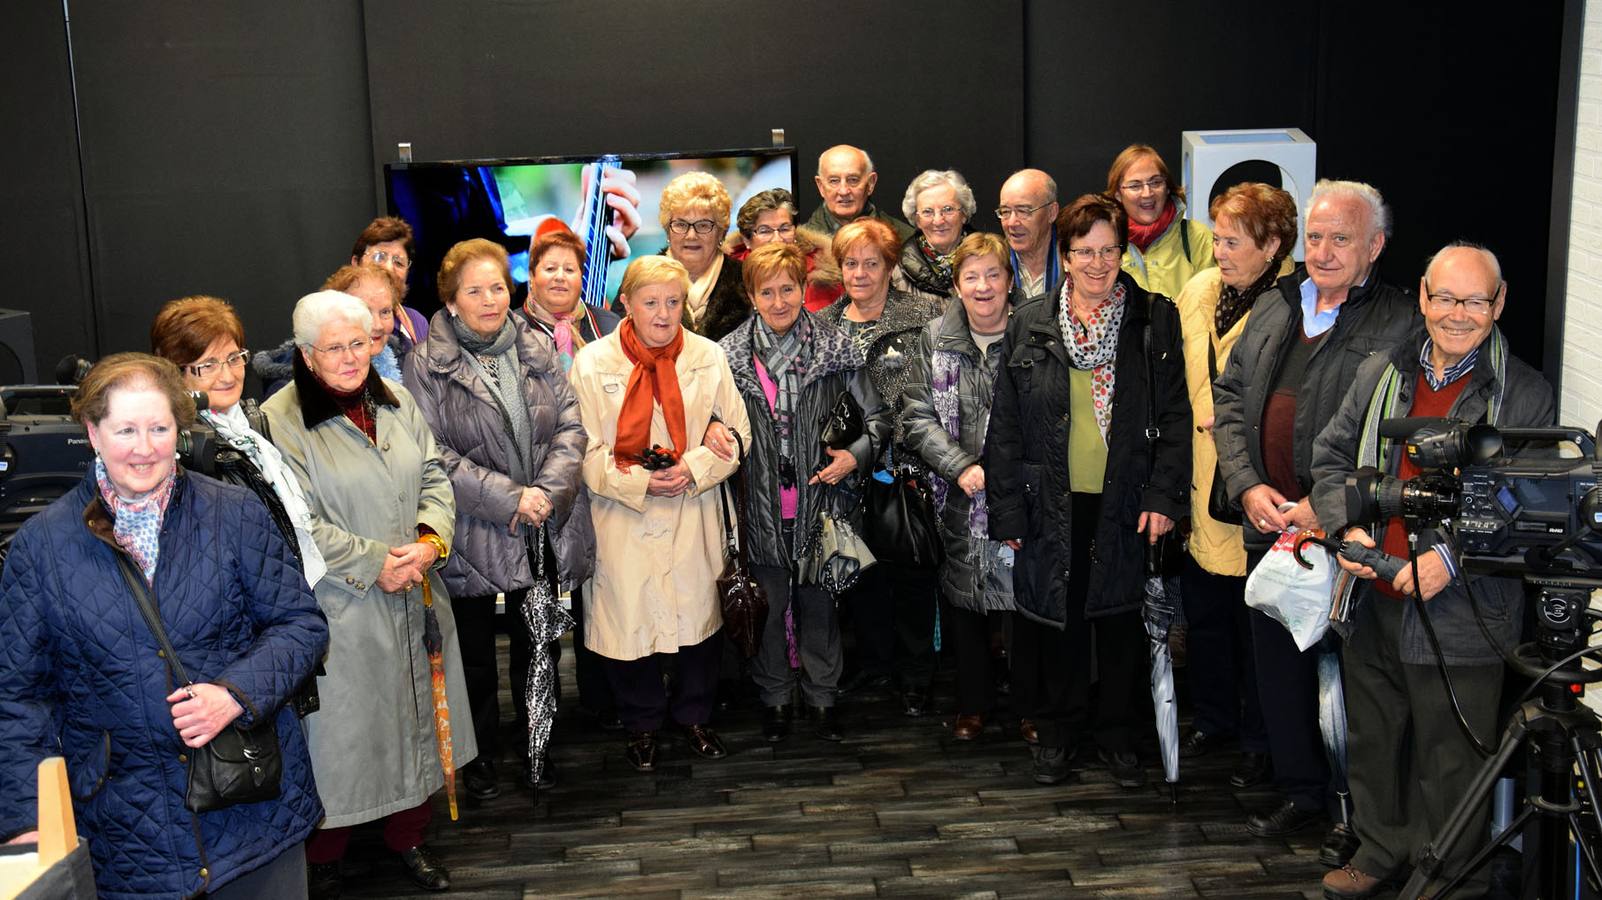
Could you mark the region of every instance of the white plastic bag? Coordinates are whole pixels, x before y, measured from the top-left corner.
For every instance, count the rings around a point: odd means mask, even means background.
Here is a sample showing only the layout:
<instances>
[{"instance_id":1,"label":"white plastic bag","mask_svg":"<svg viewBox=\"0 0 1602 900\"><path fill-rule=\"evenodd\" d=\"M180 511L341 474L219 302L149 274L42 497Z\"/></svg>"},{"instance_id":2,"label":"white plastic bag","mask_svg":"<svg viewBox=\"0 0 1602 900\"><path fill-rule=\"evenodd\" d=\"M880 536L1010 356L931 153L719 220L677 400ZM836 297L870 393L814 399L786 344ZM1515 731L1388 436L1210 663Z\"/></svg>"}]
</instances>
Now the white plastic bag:
<instances>
[{"instance_id":1,"label":"white plastic bag","mask_svg":"<svg viewBox=\"0 0 1602 900\"><path fill-rule=\"evenodd\" d=\"M1294 554L1295 530L1281 533L1274 545L1249 575L1245 591L1246 605L1266 614L1287 628L1298 648L1304 651L1318 642L1329 628L1333 586L1337 569L1324 547L1312 543L1304 549L1303 556L1313 565L1312 569L1303 568L1296 560Z\"/></svg>"}]
</instances>

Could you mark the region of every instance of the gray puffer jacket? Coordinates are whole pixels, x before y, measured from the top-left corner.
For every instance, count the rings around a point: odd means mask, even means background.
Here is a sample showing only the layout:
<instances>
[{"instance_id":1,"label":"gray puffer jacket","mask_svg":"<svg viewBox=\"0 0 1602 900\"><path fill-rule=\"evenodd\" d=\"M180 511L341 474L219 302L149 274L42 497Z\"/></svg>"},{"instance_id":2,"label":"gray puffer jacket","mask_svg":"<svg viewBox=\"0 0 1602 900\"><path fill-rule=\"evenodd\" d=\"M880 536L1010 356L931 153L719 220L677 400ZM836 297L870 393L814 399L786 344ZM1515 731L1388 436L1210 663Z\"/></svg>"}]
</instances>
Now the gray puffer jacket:
<instances>
[{"instance_id":1,"label":"gray puffer jacket","mask_svg":"<svg viewBox=\"0 0 1602 900\"><path fill-rule=\"evenodd\" d=\"M911 368L911 362L916 353L920 330L943 312L944 304L890 289L873 337L861 348L866 360L866 370L894 423L901 407ZM903 445L903 439L898 427L894 434L895 446L881 445L881 465L887 452L894 455L893 463L921 470L921 460ZM846 309L851 302L849 296L845 296L819 313L818 318L837 329L843 330L842 321Z\"/></svg>"},{"instance_id":2,"label":"gray puffer jacket","mask_svg":"<svg viewBox=\"0 0 1602 900\"><path fill-rule=\"evenodd\" d=\"M513 481L506 437L512 427L493 390L463 352L445 309L433 318L428 339L408 356L406 384L436 439L455 493L457 518L453 549L442 575L452 596L484 596L532 585L525 533L507 533L524 486ZM526 471L537 473L531 483L545 492L554 506L546 527L557 559L560 581L567 586L590 577L596 546L586 495L580 483L580 467L587 442L575 396L547 339L530 328L522 316L512 316L521 375L521 392L530 420L531 446L525 449Z\"/></svg>"},{"instance_id":3,"label":"gray puffer jacket","mask_svg":"<svg viewBox=\"0 0 1602 900\"><path fill-rule=\"evenodd\" d=\"M798 461L797 546L788 554L782 534L778 448L774 417L756 372L753 335L758 317L753 316L720 341L750 419L752 439L739 473L746 487L744 514L750 564L790 569L808 551L818 517L825 508L840 515L855 509L860 479L867 475L892 426L891 416L864 370L864 359L849 338L817 317L802 310L801 315L812 317L813 358L802 380L793 438L799 454L810 454L816 462ZM857 475L834 486L806 484L824 458L820 434L828 413L842 391L849 391L864 411L864 435L849 448L859 463Z\"/></svg>"},{"instance_id":4,"label":"gray puffer jacket","mask_svg":"<svg viewBox=\"0 0 1602 900\"><path fill-rule=\"evenodd\" d=\"M983 561L995 558L1000 542L970 536L969 520L973 501L955 482L970 465L982 464L997 372L1003 361L1003 341L996 341L982 355L970 332L965 310L960 300L952 300L943 316L932 321L922 331L898 422L906 443L936 475L949 485L940 519L946 554L939 571L943 595L957 608L978 612L1013 610L1010 576L988 582L1007 584L1007 592L987 591ZM937 351L961 356L956 385L959 440L953 440L936 408L933 359Z\"/></svg>"},{"instance_id":5,"label":"gray puffer jacket","mask_svg":"<svg viewBox=\"0 0 1602 900\"><path fill-rule=\"evenodd\" d=\"M1260 295L1223 371L1214 382L1215 420L1213 433L1218 455L1218 464L1232 503L1239 509L1242 495L1251 487L1268 481L1263 454L1262 418L1280 366L1292 341L1300 339L1302 320L1301 285L1308 277L1304 264ZM1336 320L1310 358L1297 395L1294 430L1295 468L1304 493L1312 489L1311 465L1314 439L1337 410L1361 363L1375 355L1384 356L1420 324L1417 300L1409 293L1379 281L1377 268L1366 284L1351 289ZM1243 535L1248 550L1266 550L1276 538L1247 525Z\"/></svg>"},{"instance_id":6,"label":"gray puffer jacket","mask_svg":"<svg viewBox=\"0 0 1602 900\"><path fill-rule=\"evenodd\" d=\"M1380 547L1391 524L1351 523L1345 500L1345 477L1358 468L1359 442L1372 398L1388 364L1394 363L1401 378L1394 417L1409 416L1420 371L1419 359L1425 333L1421 330L1388 354L1374 355L1361 366L1340 407L1315 442L1312 471L1316 481L1310 498L1323 528L1336 535L1350 524L1362 524ZM1502 659L1481 633L1464 580L1471 579L1482 618L1499 645L1506 649L1519 642L1524 596L1520 578L1465 576L1459 563L1459 576L1428 602L1428 612L1447 666L1497 664ZM1470 423L1485 422L1491 398L1502 393L1497 427L1550 427L1556 416L1550 384L1529 366L1508 353L1502 380L1497 379L1488 344L1482 344L1468 383L1453 405L1449 417ZM1400 653L1402 663L1434 665L1437 660L1416 610L1411 603L1404 606ZM1383 471L1396 475L1403 443L1396 440L1383 462ZM1444 540L1442 533L1428 528L1419 535L1420 554ZM1357 603L1392 601L1363 582ZM1354 626L1361 620L1356 608L1347 621Z\"/></svg>"}]
</instances>

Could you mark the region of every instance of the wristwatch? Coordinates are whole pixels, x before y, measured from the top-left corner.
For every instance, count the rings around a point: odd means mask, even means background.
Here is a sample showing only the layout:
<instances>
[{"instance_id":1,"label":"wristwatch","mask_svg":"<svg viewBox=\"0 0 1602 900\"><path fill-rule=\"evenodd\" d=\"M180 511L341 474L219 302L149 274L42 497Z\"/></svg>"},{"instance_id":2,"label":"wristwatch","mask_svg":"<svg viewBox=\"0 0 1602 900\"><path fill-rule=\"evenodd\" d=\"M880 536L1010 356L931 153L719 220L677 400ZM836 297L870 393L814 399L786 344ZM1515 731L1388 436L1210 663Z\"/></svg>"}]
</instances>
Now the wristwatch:
<instances>
[{"instance_id":1,"label":"wristwatch","mask_svg":"<svg viewBox=\"0 0 1602 900\"><path fill-rule=\"evenodd\" d=\"M426 533L419 537L419 542L428 543L435 547L438 552L437 558L432 568L438 569L444 565L450 554L450 549L446 542L436 534Z\"/></svg>"}]
</instances>

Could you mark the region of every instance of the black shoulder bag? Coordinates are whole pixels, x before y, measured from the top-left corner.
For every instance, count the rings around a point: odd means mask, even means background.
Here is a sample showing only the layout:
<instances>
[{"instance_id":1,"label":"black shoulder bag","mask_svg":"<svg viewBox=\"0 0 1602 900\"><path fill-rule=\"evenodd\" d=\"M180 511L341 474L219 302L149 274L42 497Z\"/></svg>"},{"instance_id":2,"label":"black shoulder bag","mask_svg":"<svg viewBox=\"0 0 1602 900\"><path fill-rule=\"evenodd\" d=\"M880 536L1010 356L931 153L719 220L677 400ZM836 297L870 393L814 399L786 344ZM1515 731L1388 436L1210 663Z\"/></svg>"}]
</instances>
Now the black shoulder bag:
<instances>
[{"instance_id":1,"label":"black shoulder bag","mask_svg":"<svg viewBox=\"0 0 1602 900\"><path fill-rule=\"evenodd\" d=\"M1207 515L1222 524L1239 526L1243 524L1243 514L1232 505L1220 465L1216 462L1207 503ZM1208 357L1210 384L1216 381L1218 377L1217 362L1212 337L1208 336Z\"/></svg>"},{"instance_id":2,"label":"black shoulder bag","mask_svg":"<svg viewBox=\"0 0 1602 900\"><path fill-rule=\"evenodd\" d=\"M203 747L189 753L189 774L184 806L195 812L209 812L238 804L253 803L277 798L281 794L282 755L273 718L246 729L230 723ZM153 600L142 577L124 554L118 553L117 558L123 576L133 593L141 612L177 682L187 688L193 685L168 638Z\"/></svg>"},{"instance_id":3,"label":"black shoulder bag","mask_svg":"<svg viewBox=\"0 0 1602 900\"><path fill-rule=\"evenodd\" d=\"M763 587L750 573L746 546L745 511L743 481L745 471L743 442L738 432L730 429L735 439L741 464L738 471L719 485L725 542L725 568L715 581L726 635L746 658L755 657L760 647L770 605ZM730 511L729 484L732 480L735 486L734 514ZM738 516L738 526L734 525L734 515Z\"/></svg>"},{"instance_id":4,"label":"black shoulder bag","mask_svg":"<svg viewBox=\"0 0 1602 900\"><path fill-rule=\"evenodd\" d=\"M1155 304L1155 295L1147 293L1147 316L1142 332L1147 382L1148 406L1147 412L1148 418L1145 434L1148 444L1148 473L1146 481L1148 487L1155 467L1156 446L1163 433L1157 423L1157 396L1155 380L1155 367L1152 351L1152 309ZM1176 521L1172 529L1160 537L1151 550L1151 558L1157 574L1167 577L1177 576L1183 565L1184 549L1179 534L1181 523Z\"/></svg>"}]
</instances>

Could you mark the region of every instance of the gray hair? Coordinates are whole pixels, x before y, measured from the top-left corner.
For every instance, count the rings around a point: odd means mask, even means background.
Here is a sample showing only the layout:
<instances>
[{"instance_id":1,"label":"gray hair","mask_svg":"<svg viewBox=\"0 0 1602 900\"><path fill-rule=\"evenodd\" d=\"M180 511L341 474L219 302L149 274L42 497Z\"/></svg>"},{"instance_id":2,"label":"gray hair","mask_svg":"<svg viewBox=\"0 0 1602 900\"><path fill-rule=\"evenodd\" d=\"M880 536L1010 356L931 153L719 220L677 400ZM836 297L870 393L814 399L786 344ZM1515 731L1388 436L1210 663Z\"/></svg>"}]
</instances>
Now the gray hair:
<instances>
[{"instance_id":1,"label":"gray hair","mask_svg":"<svg viewBox=\"0 0 1602 900\"><path fill-rule=\"evenodd\" d=\"M370 334L373 328L373 316L365 303L357 297L340 291L324 290L303 296L296 304L292 317L292 327L295 343L302 348L311 348L327 326L336 322L351 325L360 329L364 335Z\"/></svg>"},{"instance_id":2,"label":"gray hair","mask_svg":"<svg viewBox=\"0 0 1602 900\"><path fill-rule=\"evenodd\" d=\"M965 219L972 219L977 210L977 205L971 188L963 176L955 170L939 170L929 169L919 174L909 185L904 196L902 209L907 222L916 222L917 196L928 189L944 185L950 186L954 190Z\"/></svg>"},{"instance_id":3,"label":"gray hair","mask_svg":"<svg viewBox=\"0 0 1602 900\"><path fill-rule=\"evenodd\" d=\"M1482 245L1473 242L1462 240L1456 240L1446 245L1430 257L1426 265L1424 277L1427 282L1436 264L1451 251L1460 249L1473 251L1480 254L1492 273L1496 286L1493 291L1499 289L1502 282L1502 275L1499 261L1494 253Z\"/></svg>"},{"instance_id":4,"label":"gray hair","mask_svg":"<svg viewBox=\"0 0 1602 900\"><path fill-rule=\"evenodd\" d=\"M841 144L830 147L821 153L818 160L818 174L822 175L822 166L824 158L831 153L840 150L852 150L860 155L865 165L864 175L872 174L876 171L874 163L868 153L863 149L847 144Z\"/></svg>"},{"instance_id":5,"label":"gray hair","mask_svg":"<svg viewBox=\"0 0 1602 900\"><path fill-rule=\"evenodd\" d=\"M1382 194L1374 187L1364 182L1327 179L1319 179L1314 186L1307 207L1308 215L1323 197L1342 197L1356 200L1368 207L1370 233L1379 232L1389 238L1392 233L1392 220L1390 208L1385 204ZM1304 219L1304 235L1307 230Z\"/></svg>"}]
</instances>

